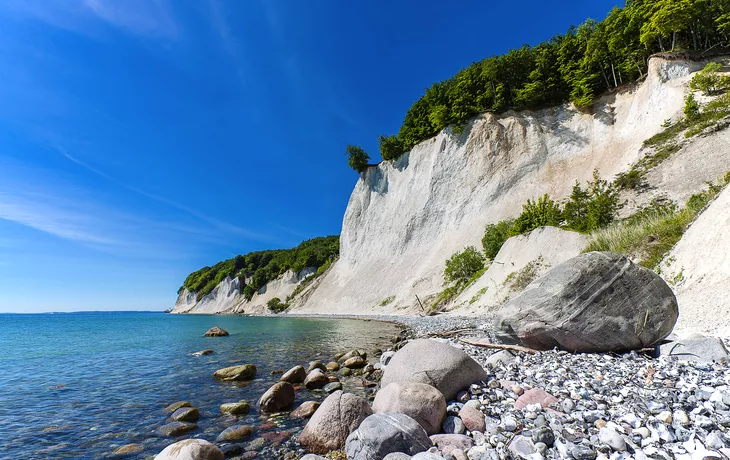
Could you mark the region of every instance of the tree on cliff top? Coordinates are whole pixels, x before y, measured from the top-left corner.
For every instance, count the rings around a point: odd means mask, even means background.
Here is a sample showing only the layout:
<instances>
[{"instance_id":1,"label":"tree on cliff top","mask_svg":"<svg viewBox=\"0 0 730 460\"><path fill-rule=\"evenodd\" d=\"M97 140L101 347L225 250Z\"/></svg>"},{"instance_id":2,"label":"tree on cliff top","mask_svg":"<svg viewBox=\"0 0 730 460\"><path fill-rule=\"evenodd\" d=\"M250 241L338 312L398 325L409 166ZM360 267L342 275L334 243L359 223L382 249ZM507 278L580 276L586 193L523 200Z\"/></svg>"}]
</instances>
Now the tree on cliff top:
<instances>
[{"instance_id":1,"label":"tree on cliff top","mask_svg":"<svg viewBox=\"0 0 730 460\"><path fill-rule=\"evenodd\" d=\"M370 157L361 147L353 145L348 145L346 149L348 157L348 163L351 168L357 172L362 173L367 167Z\"/></svg>"}]
</instances>

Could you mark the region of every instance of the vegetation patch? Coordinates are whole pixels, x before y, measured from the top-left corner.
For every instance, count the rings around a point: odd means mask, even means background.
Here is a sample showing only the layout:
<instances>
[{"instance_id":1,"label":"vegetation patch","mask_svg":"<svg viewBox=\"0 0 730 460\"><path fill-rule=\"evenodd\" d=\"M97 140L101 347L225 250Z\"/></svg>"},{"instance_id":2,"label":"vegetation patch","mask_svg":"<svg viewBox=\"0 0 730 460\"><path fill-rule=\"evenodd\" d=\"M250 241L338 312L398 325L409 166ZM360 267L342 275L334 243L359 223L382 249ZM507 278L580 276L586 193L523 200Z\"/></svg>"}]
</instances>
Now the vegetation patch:
<instances>
[{"instance_id":1,"label":"vegetation patch","mask_svg":"<svg viewBox=\"0 0 730 460\"><path fill-rule=\"evenodd\" d=\"M730 181L730 172L717 184L708 184L707 190L691 196L683 208L677 209L674 205L657 202L630 217L591 234L591 240L583 252L596 251L610 251L628 256L647 268L656 269L663 258L679 240L689 226L703 209L709 204Z\"/></svg>"},{"instance_id":2,"label":"vegetation patch","mask_svg":"<svg viewBox=\"0 0 730 460\"><path fill-rule=\"evenodd\" d=\"M389 296L381 301L379 304L379 306L384 307L390 304L394 301L396 297L394 296Z\"/></svg>"},{"instance_id":3,"label":"vegetation patch","mask_svg":"<svg viewBox=\"0 0 730 460\"><path fill-rule=\"evenodd\" d=\"M706 59L709 50L717 51L727 44L730 31L730 13L726 2L715 0L648 0L644 1L627 1L623 8L614 8L602 22L590 20L535 46L526 45L472 64L449 79L435 83L408 109L397 135L380 136L380 153L383 160L394 160L420 142L432 137L450 125L456 135L460 134L471 117L483 112L502 113L508 110L531 110L555 106L570 100L581 110L591 110L595 99L602 94L639 81L646 76L649 57L653 54L683 50L680 57ZM714 76L715 70L710 69L697 83L713 92L723 81ZM667 53L662 57L671 58L676 55ZM361 164L351 164L358 171Z\"/></svg>"},{"instance_id":4,"label":"vegetation patch","mask_svg":"<svg viewBox=\"0 0 730 460\"><path fill-rule=\"evenodd\" d=\"M279 297L274 297L267 302L268 309L275 313L281 313L289 308L288 304L281 301Z\"/></svg>"},{"instance_id":5,"label":"vegetation patch","mask_svg":"<svg viewBox=\"0 0 730 460\"><path fill-rule=\"evenodd\" d=\"M544 269L549 268L549 264L544 263L542 256L530 262L517 272L512 272L505 278L504 285L509 287L510 290L514 292L521 292L538 277L539 273Z\"/></svg>"},{"instance_id":6,"label":"vegetation patch","mask_svg":"<svg viewBox=\"0 0 730 460\"><path fill-rule=\"evenodd\" d=\"M197 294L199 299L208 294L227 277L239 277L246 300L250 300L256 292L268 283L289 270L299 273L303 268L312 267L319 269L336 259L339 254L339 236L329 236L316 238L305 241L293 249L279 250L270 250L253 252L220 262L211 267L205 267L189 275L186 279L182 287Z\"/></svg>"},{"instance_id":7,"label":"vegetation patch","mask_svg":"<svg viewBox=\"0 0 730 460\"><path fill-rule=\"evenodd\" d=\"M471 299L470 298L469 305L473 305L475 303L487 292L488 288L489 287L482 287Z\"/></svg>"}]
</instances>

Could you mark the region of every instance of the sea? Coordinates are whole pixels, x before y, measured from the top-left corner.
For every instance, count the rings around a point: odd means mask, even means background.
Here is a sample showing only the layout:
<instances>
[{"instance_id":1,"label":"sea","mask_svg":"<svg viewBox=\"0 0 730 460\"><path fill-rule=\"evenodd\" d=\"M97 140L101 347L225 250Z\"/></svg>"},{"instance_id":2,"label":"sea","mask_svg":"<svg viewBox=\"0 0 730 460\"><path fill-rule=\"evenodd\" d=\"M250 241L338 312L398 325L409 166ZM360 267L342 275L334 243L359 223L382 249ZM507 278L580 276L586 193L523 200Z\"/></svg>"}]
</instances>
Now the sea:
<instances>
[{"instance_id":1,"label":"sea","mask_svg":"<svg viewBox=\"0 0 730 460\"><path fill-rule=\"evenodd\" d=\"M281 376L273 373L315 360L330 361L335 353L356 348L370 352L386 346L399 329L396 325L384 322L343 319L198 315L174 315L152 312L89 312L46 314L0 314L0 459L87 459L110 458L116 448L132 443L142 445L143 451L127 458L151 458L171 443L186 437L199 437L213 442L222 429L234 424L253 425L256 431L253 438L264 438L258 444L285 442L287 436L301 428L303 422L284 415L273 417L257 413L255 402ZM166 405L182 400L191 402L201 413L198 430L178 439L161 436L156 431L167 422ZM214 370L237 364L255 364L258 371L256 378L249 383L225 383L213 380ZM253 406L250 415L237 418L219 413L220 404L245 400ZM303 389L297 392L296 405L308 400L323 400L326 394ZM364 392L360 378L343 379L345 391ZM212 326L222 327L231 334L227 337L209 338L202 335ZM207 356L192 356L194 352L210 348L215 352Z\"/></svg>"}]
</instances>

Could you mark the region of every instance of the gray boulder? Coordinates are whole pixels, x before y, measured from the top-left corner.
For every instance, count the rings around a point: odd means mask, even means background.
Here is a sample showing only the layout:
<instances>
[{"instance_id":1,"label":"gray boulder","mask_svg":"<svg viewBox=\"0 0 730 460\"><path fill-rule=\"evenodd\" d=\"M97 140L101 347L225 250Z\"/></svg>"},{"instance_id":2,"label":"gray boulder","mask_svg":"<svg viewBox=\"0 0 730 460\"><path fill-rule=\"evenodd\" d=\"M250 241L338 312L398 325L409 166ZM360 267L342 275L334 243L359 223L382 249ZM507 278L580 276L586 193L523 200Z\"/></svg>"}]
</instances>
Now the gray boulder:
<instances>
[{"instance_id":1,"label":"gray boulder","mask_svg":"<svg viewBox=\"0 0 730 460\"><path fill-rule=\"evenodd\" d=\"M426 451L433 446L425 431L418 422L405 414L395 413L379 413L367 417L360 425L358 429L352 432L346 441L345 449L348 460L382 460L388 453L400 452L411 455Z\"/></svg>"},{"instance_id":2,"label":"gray boulder","mask_svg":"<svg viewBox=\"0 0 730 460\"><path fill-rule=\"evenodd\" d=\"M411 456L407 454L399 452L394 452L396 453L391 453L387 455L382 459L384 460L410 460Z\"/></svg>"},{"instance_id":3,"label":"gray boulder","mask_svg":"<svg viewBox=\"0 0 730 460\"><path fill-rule=\"evenodd\" d=\"M487 374L479 364L461 350L445 343L427 339L420 339L409 342L392 357L384 371L381 383L382 388L392 383L404 383L408 382L421 383L433 386L440 391L447 400L454 400L458 392L466 388L473 383L487 379Z\"/></svg>"},{"instance_id":4,"label":"gray boulder","mask_svg":"<svg viewBox=\"0 0 730 460\"><path fill-rule=\"evenodd\" d=\"M730 356L722 340L716 337L697 337L695 338L681 339L661 345L660 347L660 355L677 357L679 359L697 362L728 361Z\"/></svg>"},{"instance_id":5,"label":"gray boulder","mask_svg":"<svg viewBox=\"0 0 730 460\"><path fill-rule=\"evenodd\" d=\"M315 369L309 373L303 383L306 388L310 390L318 389L322 388L329 383L329 378L319 369Z\"/></svg>"},{"instance_id":6,"label":"gray boulder","mask_svg":"<svg viewBox=\"0 0 730 460\"><path fill-rule=\"evenodd\" d=\"M299 437L299 443L312 452L318 454L325 454L334 450L339 450L343 448L348 435L359 426L364 419L372 414L372 410L366 400L358 396L340 391L336 391L325 399L307 423Z\"/></svg>"},{"instance_id":7,"label":"gray boulder","mask_svg":"<svg viewBox=\"0 0 730 460\"><path fill-rule=\"evenodd\" d=\"M168 446L154 458L157 460L224 460L224 456L223 452L210 442L200 439L187 439Z\"/></svg>"},{"instance_id":8,"label":"gray boulder","mask_svg":"<svg viewBox=\"0 0 730 460\"><path fill-rule=\"evenodd\" d=\"M240 381L251 380L256 376L257 370L255 366L250 364L246 364L244 365L238 365L220 369L214 372L214 378L227 381Z\"/></svg>"},{"instance_id":9,"label":"gray boulder","mask_svg":"<svg viewBox=\"0 0 730 460\"><path fill-rule=\"evenodd\" d=\"M443 420L446 414L446 401L442 393L432 386L421 383L409 382L400 383L396 382L383 387L377 394L374 400L372 408L374 413L387 412L396 412L406 414L421 424L427 434L431 435L439 432Z\"/></svg>"},{"instance_id":10,"label":"gray boulder","mask_svg":"<svg viewBox=\"0 0 730 460\"><path fill-rule=\"evenodd\" d=\"M654 272L638 265L621 255L605 252L592 252L582 254L555 267L543 277L530 284L521 295L509 302L499 313L498 322L501 338L508 342L519 342L532 349L545 350L557 347L574 352L606 352L639 349L653 346L670 335L678 316L678 305L671 288Z\"/></svg>"}]
</instances>

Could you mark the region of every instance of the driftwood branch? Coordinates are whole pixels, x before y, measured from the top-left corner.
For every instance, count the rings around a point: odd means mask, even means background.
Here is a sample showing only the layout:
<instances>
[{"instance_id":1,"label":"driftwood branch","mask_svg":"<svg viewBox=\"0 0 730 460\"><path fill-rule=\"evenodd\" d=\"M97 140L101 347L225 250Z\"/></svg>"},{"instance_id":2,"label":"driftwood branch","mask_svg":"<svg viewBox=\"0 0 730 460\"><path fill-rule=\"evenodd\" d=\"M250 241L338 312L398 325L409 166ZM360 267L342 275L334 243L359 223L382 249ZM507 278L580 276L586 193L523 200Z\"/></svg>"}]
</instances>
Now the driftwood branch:
<instances>
[{"instance_id":1,"label":"driftwood branch","mask_svg":"<svg viewBox=\"0 0 730 460\"><path fill-rule=\"evenodd\" d=\"M466 339L459 338L458 340L463 343L473 346L492 349L496 349L512 351L528 353L529 354L536 354L536 350L534 350L524 347L516 345L508 345L487 343L477 342Z\"/></svg>"}]
</instances>

